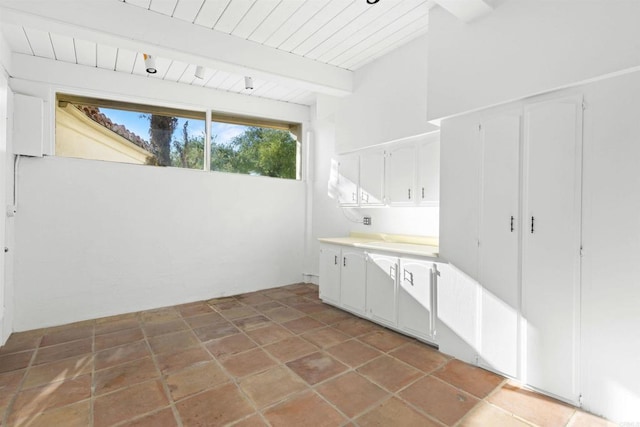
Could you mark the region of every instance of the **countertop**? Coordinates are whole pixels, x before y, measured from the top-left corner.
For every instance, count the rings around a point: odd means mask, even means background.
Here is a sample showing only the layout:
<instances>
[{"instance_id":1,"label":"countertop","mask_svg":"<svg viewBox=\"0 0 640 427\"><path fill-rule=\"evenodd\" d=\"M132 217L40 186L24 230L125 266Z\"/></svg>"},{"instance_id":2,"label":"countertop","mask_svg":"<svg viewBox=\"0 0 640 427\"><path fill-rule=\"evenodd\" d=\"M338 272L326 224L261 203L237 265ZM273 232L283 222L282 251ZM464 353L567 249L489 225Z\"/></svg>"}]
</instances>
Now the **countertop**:
<instances>
[{"instance_id":1,"label":"countertop","mask_svg":"<svg viewBox=\"0 0 640 427\"><path fill-rule=\"evenodd\" d=\"M349 237L341 237L319 238L320 242L360 248L365 249L388 252L425 257L436 258L439 256L438 237L395 235L380 233L373 233L369 234L351 232Z\"/></svg>"}]
</instances>

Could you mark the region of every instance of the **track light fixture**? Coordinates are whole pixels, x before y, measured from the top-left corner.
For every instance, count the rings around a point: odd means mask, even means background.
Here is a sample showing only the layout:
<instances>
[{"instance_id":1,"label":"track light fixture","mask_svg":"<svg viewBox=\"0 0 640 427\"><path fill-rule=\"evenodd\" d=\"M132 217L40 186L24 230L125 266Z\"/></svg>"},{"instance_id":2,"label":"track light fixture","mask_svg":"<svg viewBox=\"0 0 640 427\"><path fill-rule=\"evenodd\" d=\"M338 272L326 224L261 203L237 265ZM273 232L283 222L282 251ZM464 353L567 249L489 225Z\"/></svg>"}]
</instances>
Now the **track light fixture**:
<instances>
[{"instance_id":1,"label":"track light fixture","mask_svg":"<svg viewBox=\"0 0 640 427\"><path fill-rule=\"evenodd\" d=\"M254 89L253 88L253 82L251 77L247 76L245 76L245 89L250 90Z\"/></svg>"},{"instance_id":2,"label":"track light fixture","mask_svg":"<svg viewBox=\"0 0 640 427\"><path fill-rule=\"evenodd\" d=\"M204 75L204 67L203 67L199 65L195 67L197 68L196 69L194 75L195 77L199 79L203 79Z\"/></svg>"},{"instance_id":3,"label":"track light fixture","mask_svg":"<svg viewBox=\"0 0 640 427\"><path fill-rule=\"evenodd\" d=\"M146 54L143 54L145 64L146 72L152 74L158 73L157 72L157 71L155 63L155 58L145 53Z\"/></svg>"}]
</instances>

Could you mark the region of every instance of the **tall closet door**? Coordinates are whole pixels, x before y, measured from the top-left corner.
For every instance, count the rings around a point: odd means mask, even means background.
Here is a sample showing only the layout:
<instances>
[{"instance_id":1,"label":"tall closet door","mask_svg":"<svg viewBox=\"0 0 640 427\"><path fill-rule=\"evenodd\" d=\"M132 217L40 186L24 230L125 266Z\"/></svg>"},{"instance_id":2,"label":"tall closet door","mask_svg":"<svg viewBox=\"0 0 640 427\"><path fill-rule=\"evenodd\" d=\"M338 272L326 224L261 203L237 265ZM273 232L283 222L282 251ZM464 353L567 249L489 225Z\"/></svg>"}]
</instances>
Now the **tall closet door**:
<instances>
[{"instance_id":1,"label":"tall closet door","mask_svg":"<svg viewBox=\"0 0 640 427\"><path fill-rule=\"evenodd\" d=\"M521 109L511 113L505 113L485 119L481 122L482 145L482 172L481 187L479 251L479 280L482 287L482 295L480 301L480 309L479 364L513 377L518 377L518 346L519 280L518 257L520 225L519 214Z\"/></svg>"},{"instance_id":2,"label":"tall closet door","mask_svg":"<svg viewBox=\"0 0 640 427\"><path fill-rule=\"evenodd\" d=\"M524 353L525 381L530 385L569 401L578 402L578 356L581 220L582 108L582 99L572 98L525 106L525 138L524 205L522 281L522 314L525 325Z\"/></svg>"}]
</instances>

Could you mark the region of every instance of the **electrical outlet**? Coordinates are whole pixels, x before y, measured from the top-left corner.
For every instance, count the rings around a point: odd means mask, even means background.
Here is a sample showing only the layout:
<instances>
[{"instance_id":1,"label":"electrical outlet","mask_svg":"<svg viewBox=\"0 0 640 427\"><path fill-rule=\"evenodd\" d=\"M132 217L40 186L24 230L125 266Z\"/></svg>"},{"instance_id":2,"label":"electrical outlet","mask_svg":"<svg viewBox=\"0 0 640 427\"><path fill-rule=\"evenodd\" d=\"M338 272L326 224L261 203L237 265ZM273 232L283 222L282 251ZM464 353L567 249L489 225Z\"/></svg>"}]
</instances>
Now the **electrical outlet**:
<instances>
[{"instance_id":1,"label":"electrical outlet","mask_svg":"<svg viewBox=\"0 0 640 427\"><path fill-rule=\"evenodd\" d=\"M371 217L365 216L363 219L363 224L366 225L371 225Z\"/></svg>"}]
</instances>

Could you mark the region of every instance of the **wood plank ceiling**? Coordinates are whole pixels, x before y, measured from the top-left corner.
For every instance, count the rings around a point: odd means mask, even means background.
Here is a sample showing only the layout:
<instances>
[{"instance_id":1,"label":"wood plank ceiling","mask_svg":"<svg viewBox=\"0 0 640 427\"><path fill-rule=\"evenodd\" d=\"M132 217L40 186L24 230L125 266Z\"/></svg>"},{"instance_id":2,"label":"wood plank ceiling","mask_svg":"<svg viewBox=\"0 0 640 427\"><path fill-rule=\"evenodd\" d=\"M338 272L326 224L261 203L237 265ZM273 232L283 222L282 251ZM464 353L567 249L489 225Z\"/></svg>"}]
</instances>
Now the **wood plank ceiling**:
<instances>
[{"instance_id":1,"label":"wood plank ceiling","mask_svg":"<svg viewBox=\"0 0 640 427\"><path fill-rule=\"evenodd\" d=\"M371 6L364 0L113 0L181 20L323 63L353 71L426 32L429 9L435 4L430 0L382 0ZM5 25L2 30L13 52L19 53L180 83L211 88L306 105L312 104L316 96L307 90L254 78L254 90L244 88L244 75L206 68L202 80L194 76L196 65L167 58L156 58L157 74L146 74L142 53L120 48L16 25Z\"/></svg>"}]
</instances>

